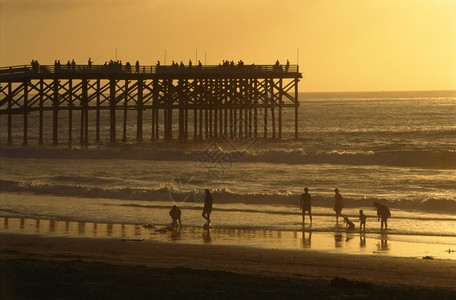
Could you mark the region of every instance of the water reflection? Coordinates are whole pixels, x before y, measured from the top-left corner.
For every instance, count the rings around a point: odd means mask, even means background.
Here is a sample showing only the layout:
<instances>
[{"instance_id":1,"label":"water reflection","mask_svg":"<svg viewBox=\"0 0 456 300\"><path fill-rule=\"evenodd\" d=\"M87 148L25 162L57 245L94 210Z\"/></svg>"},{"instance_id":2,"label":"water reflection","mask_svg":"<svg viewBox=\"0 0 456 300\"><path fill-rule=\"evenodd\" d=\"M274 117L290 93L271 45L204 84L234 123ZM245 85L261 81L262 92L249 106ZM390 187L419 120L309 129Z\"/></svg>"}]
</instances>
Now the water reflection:
<instances>
[{"instance_id":1,"label":"water reflection","mask_svg":"<svg viewBox=\"0 0 456 300\"><path fill-rule=\"evenodd\" d=\"M40 232L40 228L41 224L40 223L40 219L37 219L35 223L35 229L36 233L39 233Z\"/></svg>"},{"instance_id":2,"label":"water reflection","mask_svg":"<svg viewBox=\"0 0 456 300\"><path fill-rule=\"evenodd\" d=\"M203 240L204 243L209 244L207 243L212 243L211 234L211 229L207 228L208 229L204 229L203 232L202 236Z\"/></svg>"},{"instance_id":3,"label":"water reflection","mask_svg":"<svg viewBox=\"0 0 456 300\"><path fill-rule=\"evenodd\" d=\"M181 229L179 228L180 229L175 229L171 230L171 240L176 241L181 239Z\"/></svg>"},{"instance_id":4,"label":"water reflection","mask_svg":"<svg viewBox=\"0 0 456 300\"><path fill-rule=\"evenodd\" d=\"M85 231L85 222L78 222L78 234L80 235L84 235Z\"/></svg>"},{"instance_id":5,"label":"water reflection","mask_svg":"<svg viewBox=\"0 0 456 300\"><path fill-rule=\"evenodd\" d=\"M377 244L378 251L389 251L390 249L388 242L388 237L386 232L382 232L380 240Z\"/></svg>"},{"instance_id":6,"label":"water reflection","mask_svg":"<svg viewBox=\"0 0 456 300\"><path fill-rule=\"evenodd\" d=\"M336 233L334 236L335 243L335 247L338 248L344 247L343 246L342 242L343 240L343 235L339 233Z\"/></svg>"},{"instance_id":7,"label":"water reflection","mask_svg":"<svg viewBox=\"0 0 456 300\"><path fill-rule=\"evenodd\" d=\"M107 236L110 236L108 237L112 236L113 230L113 224L108 223L107 226L106 230Z\"/></svg>"},{"instance_id":8,"label":"water reflection","mask_svg":"<svg viewBox=\"0 0 456 300\"><path fill-rule=\"evenodd\" d=\"M49 230L51 233L55 232L55 220L50 220Z\"/></svg>"},{"instance_id":9,"label":"water reflection","mask_svg":"<svg viewBox=\"0 0 456 300\"><path fill-rule=\"evenodd\" d=\"M302 234L302 247L305 248L311 248L311 242L312 232L308 231L310 232L303 231Z\"/></svg>"},{"instance_id":10,"label":"water reflection","mask_svg":"<svg viewBox=\"0 0 456 300\"><path fill-rule=\"evenodd\" d=\"M366 246L366 238L364 234L360 234L360 248L365 248Z\"/></svg>"}]
</instances>

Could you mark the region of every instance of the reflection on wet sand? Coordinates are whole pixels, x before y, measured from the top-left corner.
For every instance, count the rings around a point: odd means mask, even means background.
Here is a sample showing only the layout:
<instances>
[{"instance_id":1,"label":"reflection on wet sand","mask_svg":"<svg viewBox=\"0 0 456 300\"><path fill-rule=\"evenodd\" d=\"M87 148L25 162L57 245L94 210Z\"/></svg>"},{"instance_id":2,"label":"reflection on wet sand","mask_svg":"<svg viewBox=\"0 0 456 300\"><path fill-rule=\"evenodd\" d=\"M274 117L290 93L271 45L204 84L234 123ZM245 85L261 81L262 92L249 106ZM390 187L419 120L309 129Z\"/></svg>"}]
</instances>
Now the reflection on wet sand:
<instances>
[{"instance_id":1,"label":"reflection on wet sand","mask_svg":"<svg viewBox=\"0 0 456 300\"><path fill-rule=\"evenodd\" d=\"M341 248L347 246L348 242L352 239L353 239L353 233L347 230L345 233L337 232L334 234L335 246L337 248Z\"/></svg>"},{"instance_id":2,"label":"reflection on wet sand","mask_svg":"<svg viewBox=\"0 0 456 300\"><path fill-rule=\"evenodd\" d=\"M378 251L389 251L390 249L389 245L388 244L388 236L386 232L382 232L380 240L377 244Z\"/></svg>"},{"instance_id":3,"label":"reflection on wet sand","mask_svg":"<svg viewBox=\"0 0 456 300\"><path fill-rule=\"evenodd\" d=\"M203 240L203 242L206 243L210 243L212 242L211 237L211 229L204 229L203 232L203 236L202 234Z\"/></svg>"},{"instance_id":4,"label":"reflection on wet sand","mask_svg":"<svg viewBox=\"0 0 456 300\"><path fill-rule=\"evenodd\" d=\"M304 231L302 233L302 247L305 248L311 248L311 242L312 232L308 232Z\"/></svg>"},{"instance_id":5,"label":"reflection on wet sand","mask_svg":"<svg viewBox=\"0 0 456 300\"><path fill-rule=\"evenodd\" d=\"M447 249L455 249L456 245L449 243L435 244L412 242L401 242L396 240L391 241L386 232L368 234L349 231L343 228L336 228L334 232L323 232L313 231L309 228L295 231L285 231L266 229L236 228L217 228L205 229L195 226L186 226L177 230L165 225L119 224L107 223L68 221L22 218L12 218L0 217L0 233L37 234L43 235L88 238L116 238L139 241L168 242L240 246L274 249L290 249L306 251L311 250L324 251L349 254L407 256L405 257L427 256L431 254L435 257L441 257L447 259L456 259L456 253ZM359 236L359 243L350 241Z\"/></svg>"}]
</instances>

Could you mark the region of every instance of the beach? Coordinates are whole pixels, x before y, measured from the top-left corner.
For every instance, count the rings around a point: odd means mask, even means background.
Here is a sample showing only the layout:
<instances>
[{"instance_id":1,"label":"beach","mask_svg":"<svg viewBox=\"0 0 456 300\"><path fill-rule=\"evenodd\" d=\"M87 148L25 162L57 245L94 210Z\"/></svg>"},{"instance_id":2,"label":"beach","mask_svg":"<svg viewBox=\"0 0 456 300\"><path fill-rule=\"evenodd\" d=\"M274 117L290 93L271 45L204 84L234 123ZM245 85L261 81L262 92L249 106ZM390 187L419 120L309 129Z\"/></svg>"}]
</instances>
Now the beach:
<instances>
[{"instance_id":1,"label":"beach","mask_svg":"<svg viewBox=\"0 0 456 300\"><path fill-rule=\"evenodd\" d=\"M456 128L452 112L456 106L455 91L437 92L332 93L302 94L306 109L299 110L303 135L298 139L270 140L218 139L196 143L160 142L152 143L98 144L84 148L65 144L51 145L52 136L44 136L45 145L39 146L31 136L28 148L19 145L22 122L15 122L13 145L0 145L0 294L7 299L66 299L193 298L197 299L254 298L385 299L456 299L456 221L454 132ZM209 189L213 197L212 230L202 230L202 212L205 189ZM299 202L305 186L312 196L313 223L303 225ZM334 214L334 191L337 186L345 201L342 214L356 224L355 230L347 230L343 221ZM392 211L387 230L381 230L373 202L383 203ZM176 204L182 211L183 228L176 233L169 229L169 209ZM293 119L284 116L284 137L292 137ZM360 209L367 217L365 233L358 232ZM36 128L38 120L30 118L30 126ZM94 127L89 126L89 137L94 137ZM5 131L1 131L0 141L6 141ZM134 136L134 126L127 136Z\"/></svg>"},{"instance_id":2,"label":"beach","mask_svg":"<svg viewBox=\"0 0 456 300\"><path fill-rule=\"evenodd\" d=\"M157 242L136 239L53 237L39 235L0 233L1 293L8 299L72 299L105 297L114 299L151 297L156 298L168 298L197 297L201 299L228 298L283 298L294 296L341 299L348 298L384 298L449 299L455 297L456 261L397 257L337 254L315 251L275 250L251 247Z\"/></svg>"}]
</instances>

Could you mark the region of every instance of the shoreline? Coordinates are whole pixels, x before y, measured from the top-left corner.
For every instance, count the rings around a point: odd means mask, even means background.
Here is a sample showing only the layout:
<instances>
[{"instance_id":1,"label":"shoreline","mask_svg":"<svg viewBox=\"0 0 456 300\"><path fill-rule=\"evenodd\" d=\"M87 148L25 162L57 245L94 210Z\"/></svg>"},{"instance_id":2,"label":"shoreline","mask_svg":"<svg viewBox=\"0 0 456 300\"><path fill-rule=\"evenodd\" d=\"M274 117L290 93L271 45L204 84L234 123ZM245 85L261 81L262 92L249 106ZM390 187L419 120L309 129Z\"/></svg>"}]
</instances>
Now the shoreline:
<instances>
[{"instance_id":1,"label":"shoreline","mask_svg":"<svg viewBox=\"0 0 456 300\"><path fill-rule=\"evenodd\" d=\"M7 267L1 274L1 284L4 291L9 289L12 294L22 281L16 281L10 276L16 268L21 272L46 273L45 277L54 272L68 277L63 288L68 290L82 280L80 276L96 276L97 270L107 268L116 270L113 274L124 275L136 270L146 278L130 278L133 286L147 280L152 273L164 280L176 281L185 272L194 282L184 294L189 295L193 289L208 278L217 277L219 297L230 291L224 287L224 279L231 278L234 287L244 286L245 279L263 282L264 288L272 281L276 286L275 295L287 294L293 290L284 290L288 284L304 291L314 290L314 296L329 292L337 295L358 294L371 297L377 295L381 291L403 296L418 295L420 299L437 295L441 298L450 298L456 296L454 281L456 277L456 261L444 260L432 260L383 256L337 254L317 251L307 251L259 248L236 246L204 244L185 244L169 242L160 242L135 239L115 239L56 237L20 234L8 234L0 233L0 262ZM112 278L98 279L107 284ZM83 275L73 271L81 269L85 271ZM38 282L45 279L38 277L34 277ZM214 298L203 294L201 298Z\"/></svg>"}]
</instances>

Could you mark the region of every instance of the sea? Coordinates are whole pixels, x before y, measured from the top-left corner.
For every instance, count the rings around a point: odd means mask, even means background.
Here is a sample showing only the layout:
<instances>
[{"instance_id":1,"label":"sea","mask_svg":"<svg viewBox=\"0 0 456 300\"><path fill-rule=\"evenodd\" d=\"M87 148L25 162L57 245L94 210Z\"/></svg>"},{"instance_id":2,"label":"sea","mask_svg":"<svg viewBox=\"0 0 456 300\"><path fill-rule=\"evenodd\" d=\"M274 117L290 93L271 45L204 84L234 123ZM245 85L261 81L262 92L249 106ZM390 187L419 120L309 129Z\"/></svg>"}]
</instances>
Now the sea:
<instances>
[{"instance_id":1,"label":"sea","mask_svg":"<svg viewBox=\"0 0 456 300\"><path fill-rule=\"evenodd\" d=\"M102 128L100 144L94 142L94 123L90 122L88 147L78 146L78 124L74 124L74 143L68 145L66 121L59 130L59 145L52 145L52 130L45 130L44 145L38 145L38 118L29 118L29 145L22 146L22 116L13 118L13 145L7 145L7 115L0 115L0 231L97 237L125 238L166 242L204 242L261 247L331 251L344 251L348 253L384 253L402 256L413 255L431 258L456 259L456 91L407 91L391 92L299 93L299 136L295 139L294 110L283 111L282 140L254 138L225 138L196 142L135 142L136 130L133 117L128 119L127 142L109 145L108 123ZM342 213L356 224L354 231L347 230L342 219L336 219L333 209L335 187L342 193L345 206ZM201 216L205 189L209 189L213 196L212 227L208 233L200 227L205 221ZM373 201L383 203L392 211L387 230L380 230ZM305 186L312 196L312 225L307 216L303 225L299 204ZM178 234L168 228L171 221L168 211L174 205L181 207L183 228ZM366 233L359 233L359 212L362 208L367 217ZM47 124L51 124L51 115L45 114ZM144 136L150 131L145 120ZM414 245L422 251L418 253L413 252Z\"/></svg>"}]
</instances>

